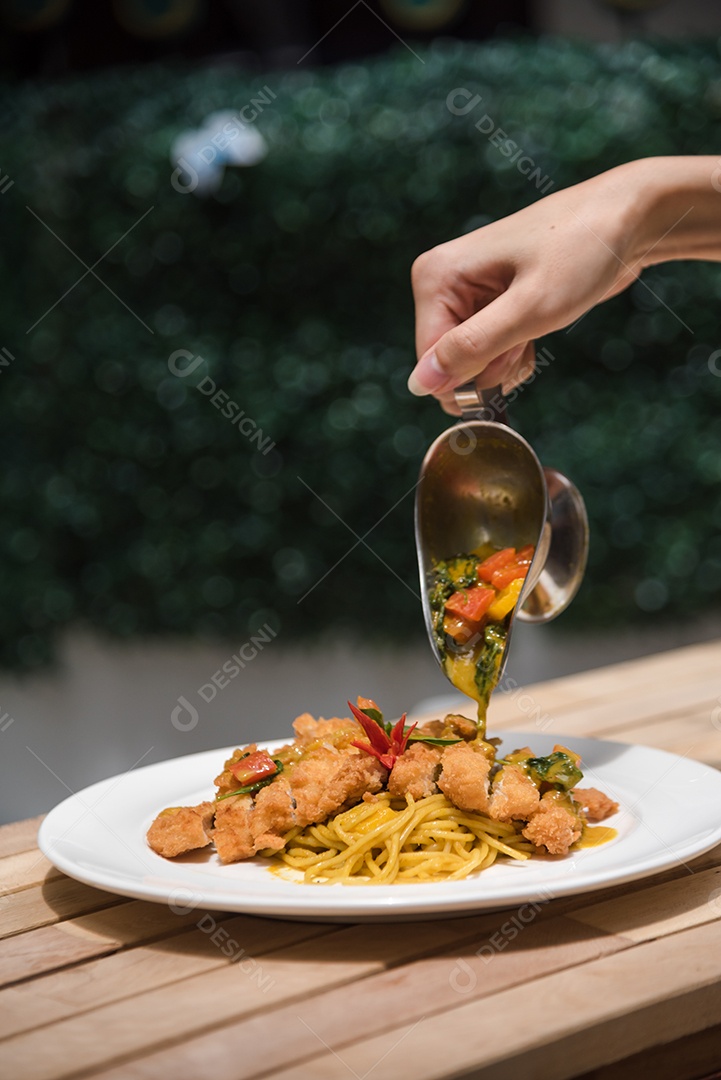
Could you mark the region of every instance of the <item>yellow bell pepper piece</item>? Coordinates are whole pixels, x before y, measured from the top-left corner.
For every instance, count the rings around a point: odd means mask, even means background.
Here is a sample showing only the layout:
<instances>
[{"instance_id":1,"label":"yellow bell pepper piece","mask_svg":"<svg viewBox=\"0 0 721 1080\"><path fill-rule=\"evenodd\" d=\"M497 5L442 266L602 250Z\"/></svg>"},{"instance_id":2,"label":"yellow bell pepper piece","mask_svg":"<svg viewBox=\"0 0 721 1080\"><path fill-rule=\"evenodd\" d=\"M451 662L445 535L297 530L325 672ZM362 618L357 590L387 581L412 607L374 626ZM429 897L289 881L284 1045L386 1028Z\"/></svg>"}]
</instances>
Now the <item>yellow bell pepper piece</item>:
<instances>
[{"instance_id":1,"label":"yellow bell pepper piece","mask_svg":"<svg viewBox=\"0 0 721 1080\"><path fill-rule=\"evenodd\" d=\"M501 591L498 594L487 610L487 617L489 620L499 622L513 609L517 602L522 588L524 584L524 578L518 578L513 581Z\"/></svg>"}]
</instances>

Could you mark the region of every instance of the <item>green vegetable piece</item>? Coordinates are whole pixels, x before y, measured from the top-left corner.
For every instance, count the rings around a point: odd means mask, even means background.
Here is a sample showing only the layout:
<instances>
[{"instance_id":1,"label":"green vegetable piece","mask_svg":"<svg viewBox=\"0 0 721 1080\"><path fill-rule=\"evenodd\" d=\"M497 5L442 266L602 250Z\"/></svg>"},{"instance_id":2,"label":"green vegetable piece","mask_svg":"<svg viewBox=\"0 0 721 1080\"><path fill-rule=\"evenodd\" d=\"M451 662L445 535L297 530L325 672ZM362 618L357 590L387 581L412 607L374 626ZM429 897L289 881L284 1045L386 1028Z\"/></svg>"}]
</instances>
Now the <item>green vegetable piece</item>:
<instances>
[{"instance_id":1,"label":"green vegetable piece","mask_svg":"<svg viewBox=\"0 0 721 1080\"><path fill-rule=\"evenodd\" d=\"M434 636L441 656L445 656L447 649L445 634L443 630L444 608L446 601L454 592L469 588L478 583L477 573L478 557L470 555L456 555L435 565L429 579L429 601L433 617Z\"/></svg>"},{"instance_id":2,"label":"green vegetable piece","mask_svg":"<svg viewBox=\"0 0 721 1080\"><path fill-rule=\"evenodd\" d=\"M498 680L498 676L507 638L506 628L499 624L489 624L484 630L484 645L476 667L475 682L482 700L487 701Z\"/></svg>"},{"instance_id":3,"label":"green vegetable piece","mask_svg":"<svg viewBox=\"0 0 721 1080\"><path fill-rule=\"evenodd\" d=\"M385 730L386 730L387 725L384 724L383 715L380 711L372 708L365 708L360 710L363 713Z\"/></svg>"},{"instance_id":4,"label":"green vegetable piece","mask_svg":"<svg viewBox=\"0 0 721 1080\"><path fill-rule=\"evenodd\" d=\"M566 752L556 751L546 757L528 758L524 763L529 775L537 785L544 783L552 784L565 791L571 790L583 777L583 773L574 760Z\"/></svg>"},{"instance_id":5,"label":"green vegetable piece","mask_svg":"<svg viewBox=\"0 0 721 1080\"><path fill-rule=\"evenodd\" d=\"M439 746L446 746L455 744L464 741L463 739L459 738L428 737L421 734L411 734L409 737L409 742L421 742Z\"/></svg>"}]
</instances>

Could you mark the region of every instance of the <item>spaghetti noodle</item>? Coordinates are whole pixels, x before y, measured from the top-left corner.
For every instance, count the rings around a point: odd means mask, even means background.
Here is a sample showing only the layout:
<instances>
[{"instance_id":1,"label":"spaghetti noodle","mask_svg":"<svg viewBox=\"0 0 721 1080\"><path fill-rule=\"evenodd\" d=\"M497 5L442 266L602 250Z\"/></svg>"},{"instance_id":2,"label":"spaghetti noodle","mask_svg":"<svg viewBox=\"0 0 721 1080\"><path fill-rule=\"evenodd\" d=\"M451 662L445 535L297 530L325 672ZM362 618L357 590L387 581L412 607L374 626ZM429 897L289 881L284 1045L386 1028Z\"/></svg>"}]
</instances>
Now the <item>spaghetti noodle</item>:
<instances>
[{"instance_id":1,"label":"spaghetti noodle","mask_svg":"<svg viewBox=\"0 0 721 1080\"><path fill-rule=\"evenodd\" d=\"M320 824L290 830L283 850L273 854L286 865L303 872L305 884L385 884L433 882L462 879L491 865L499 854L526 861L536 849L514 824L495 821L485 815L460 811L441 793L415 800L409 795L404 799L393 798L386 792L369 801L364 801Z\"/></svg>"}]
</instances>

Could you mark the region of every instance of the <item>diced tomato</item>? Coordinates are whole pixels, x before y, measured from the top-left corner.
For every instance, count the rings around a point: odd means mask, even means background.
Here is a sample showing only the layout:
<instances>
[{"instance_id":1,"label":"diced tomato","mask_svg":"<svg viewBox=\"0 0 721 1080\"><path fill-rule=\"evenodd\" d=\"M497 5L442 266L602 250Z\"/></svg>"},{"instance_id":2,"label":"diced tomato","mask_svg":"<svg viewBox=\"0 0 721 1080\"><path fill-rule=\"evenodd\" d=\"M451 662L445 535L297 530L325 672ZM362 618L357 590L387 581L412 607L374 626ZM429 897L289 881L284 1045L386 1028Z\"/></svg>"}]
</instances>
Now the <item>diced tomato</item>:
<instances>
[{"instance_id":1,"label":"diced tomato","mask_svg":"<svg viewBox=\"0 0 721 1080\"><path fill-rule=\"evenodd\" d=\"M445 611L459 616L470 623L479 623L495 597L494 589L481 586L474 586L466 590L453 593L445 603Z\"/></svg>"},{"instance_id":2,"label":"diced tomato","mask_svg":"<svg viewBox=\"0 0 721 1080\"><path fill-rule=\"evenodd\" d=\"M509 566L494 572L492 579L493 586L500 591L506 588L512 582L518 579L524 579L528 572L529 564L521 565L515 562Z\"/></svg>"},{"instance_id":3,"label":"diced tomato","mask_svg":"<svg viewBox=\"0 0 721 1080\"><path fill-rule=\"evenodd\" d=\"M229 767L229 770L243 787L271 777L277 772L277 765L266 751L256 751L245 757Z\"/></svg>"},{"instance_id":4,"label":"diced tomato","mask_svg":"<svg viewBox=\"0 0 721 1080\"><path fill-rule=\"evenodd\" d=\"M470 643L472 638L478 634L479 630L478 624L473 625L469 623L463 618L447 611L444 616L443 625L443 631L459 645L466 645Z\"/></svg>"},{"instance_id":5,"label":"diced tomato","mask_svg":"<svg viewBox=\"0 0 721 1080\"><path fill-rule=\"evenodd\" d=\"M515 560L519 565L530 565L531 562L535 553L535 547L529 544L519 550L516 555Z\"/></svg>"},{"instance_id":6,"label":"diced tomato","mask_svg":"<svg viewBox=\"0 0 721 1080\"><path fill-rule=\"evenodd\" d=\"M490 556L478 565L477 571L480 579L490 583L495 572L505 567L515 561L516 552L514 547L509 547L501 550Z\"/></svg>"}]
</instances>

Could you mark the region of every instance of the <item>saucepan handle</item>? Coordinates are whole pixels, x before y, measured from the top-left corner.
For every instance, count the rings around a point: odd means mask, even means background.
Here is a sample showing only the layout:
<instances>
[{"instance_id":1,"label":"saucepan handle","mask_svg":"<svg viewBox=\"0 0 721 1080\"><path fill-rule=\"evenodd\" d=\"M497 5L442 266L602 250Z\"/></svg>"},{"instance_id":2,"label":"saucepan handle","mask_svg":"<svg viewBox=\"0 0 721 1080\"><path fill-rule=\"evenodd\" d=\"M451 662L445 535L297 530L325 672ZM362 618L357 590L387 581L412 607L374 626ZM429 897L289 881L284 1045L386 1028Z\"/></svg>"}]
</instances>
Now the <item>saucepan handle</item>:
<instances>
[{"instance_id":1,"label":"saucepan handle","mask_svg":"<svg viewBox=\"0 0 721 1080\"><path fill-rule=\"evenodd\" d=\"M500 385L491 388L479 390L474 381L470 381L458 387L454 391L456 403L461 410L462 421L475 420L493 421L507 425L506 404Z\"/></svg>"}]
</instances>

